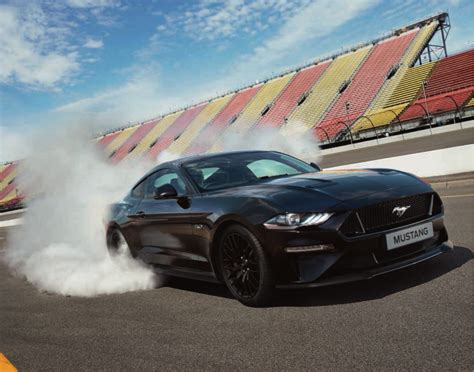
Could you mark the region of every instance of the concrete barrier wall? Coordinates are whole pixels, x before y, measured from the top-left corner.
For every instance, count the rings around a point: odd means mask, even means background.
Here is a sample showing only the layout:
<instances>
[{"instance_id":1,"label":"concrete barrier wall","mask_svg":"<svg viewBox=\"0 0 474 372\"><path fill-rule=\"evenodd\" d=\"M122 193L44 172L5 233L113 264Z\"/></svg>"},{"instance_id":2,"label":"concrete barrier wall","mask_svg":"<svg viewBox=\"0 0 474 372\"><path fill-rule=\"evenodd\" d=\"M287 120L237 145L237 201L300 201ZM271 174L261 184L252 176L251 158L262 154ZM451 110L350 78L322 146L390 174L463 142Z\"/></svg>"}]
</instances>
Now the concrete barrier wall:
<instances>
[{"instance_id":1,"label":"concrete barrier wall","mask_svg":"<svg viewBox=\"0 0 474 372\"><path fill-rule=\"evenodd\" d=\"M343 152L369 147L412 139L450 132L472 128L474 128L474 120L470 120L470 121L438 127L434 127L431 129L426 129L413 132L375 139L357 143L325 149L321 151L322 156L326 155Z\"/></svg>"},{"instance_id":2,"label":"concrete barrier wall","mask_svg":"<svg viewBox=\"0 0 474 372\"><path fill-rule=\"evenodd\" d=\"M386 158L328 168L326 169L373 168L391 168L409 172L421 177L430 177L448 175L474 171L474 145L469 145L459 146L407 155Z\"/></svg>"}]
</instances>

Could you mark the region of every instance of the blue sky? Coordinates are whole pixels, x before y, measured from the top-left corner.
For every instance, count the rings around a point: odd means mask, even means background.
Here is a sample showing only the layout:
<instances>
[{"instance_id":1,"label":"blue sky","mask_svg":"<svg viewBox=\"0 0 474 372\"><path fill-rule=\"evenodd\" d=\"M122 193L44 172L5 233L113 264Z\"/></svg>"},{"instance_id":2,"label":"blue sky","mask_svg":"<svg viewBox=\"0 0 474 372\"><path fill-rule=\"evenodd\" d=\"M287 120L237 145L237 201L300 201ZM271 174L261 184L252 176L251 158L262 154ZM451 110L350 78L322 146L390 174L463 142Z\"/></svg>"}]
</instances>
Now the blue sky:
<instances>
[{"instance_id":1,"label":"blue sky","mask_svg":"<svg viewBox=\"0 0 474 372\"><path fill-rule=\"evenodd\" d=\"M449 39L449 53L474 47L474 2L470 0L416 0L394 1L372 0L226 0L205 0L189 1L167 0L145 1L119 0L9 1L1 0L0 8L0 134L5 140L9 134L42 127L52 123L64 123L80 120L101 130L125 125L159 115L168 111L265 78L289 68L307 63L311 60L374 38L400 26L441 11L449 11L453 27Z\"/></svg>"}]
</instances>

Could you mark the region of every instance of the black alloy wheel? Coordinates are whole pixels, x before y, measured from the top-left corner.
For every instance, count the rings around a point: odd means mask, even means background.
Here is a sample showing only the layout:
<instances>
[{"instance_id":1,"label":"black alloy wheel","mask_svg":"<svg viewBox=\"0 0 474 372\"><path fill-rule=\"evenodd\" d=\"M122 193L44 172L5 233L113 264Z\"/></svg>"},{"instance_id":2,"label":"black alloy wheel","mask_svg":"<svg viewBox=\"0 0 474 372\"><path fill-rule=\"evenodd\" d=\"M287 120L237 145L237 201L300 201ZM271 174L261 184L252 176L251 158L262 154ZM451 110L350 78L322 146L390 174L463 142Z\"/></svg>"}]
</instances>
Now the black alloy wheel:
<instances>
[{"instance_id":1,"label":"black alloy wheel","mask_svg":"<svg viewBox=\"0 0 474 372\"><path fill-rule=\"evenodd\" d=\"M222 275L227 286L236 299L244 304L250 306L265 306L270 302L274 287L274 281L272 272L263 248L255 236L244 227L237 225L233 225L225 231L220 242L219 257L219 264Z\"/></svg>"}]
</instances>

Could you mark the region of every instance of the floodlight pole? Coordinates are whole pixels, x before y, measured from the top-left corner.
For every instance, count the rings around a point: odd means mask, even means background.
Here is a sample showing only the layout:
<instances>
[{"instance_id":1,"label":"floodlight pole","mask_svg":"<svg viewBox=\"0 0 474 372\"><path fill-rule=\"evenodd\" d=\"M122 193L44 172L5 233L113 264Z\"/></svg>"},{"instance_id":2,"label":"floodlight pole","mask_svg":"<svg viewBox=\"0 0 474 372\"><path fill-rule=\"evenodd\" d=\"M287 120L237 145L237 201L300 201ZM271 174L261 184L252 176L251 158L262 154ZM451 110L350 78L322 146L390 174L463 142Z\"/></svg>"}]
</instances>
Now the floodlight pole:
<instances>
[{"instance_id":1,"label":"floodlight pole","mask_svg":"<svg viewBox=\"0 0 474 372\"><path fill-rule=\"evenodd\" d=\"M345 102L346 116L346 123L350 136L350 141L352 146L354 147L352 136L351 129L349 125L349 116L350 102L348 101Z\"/></svg>"}]
</instances>

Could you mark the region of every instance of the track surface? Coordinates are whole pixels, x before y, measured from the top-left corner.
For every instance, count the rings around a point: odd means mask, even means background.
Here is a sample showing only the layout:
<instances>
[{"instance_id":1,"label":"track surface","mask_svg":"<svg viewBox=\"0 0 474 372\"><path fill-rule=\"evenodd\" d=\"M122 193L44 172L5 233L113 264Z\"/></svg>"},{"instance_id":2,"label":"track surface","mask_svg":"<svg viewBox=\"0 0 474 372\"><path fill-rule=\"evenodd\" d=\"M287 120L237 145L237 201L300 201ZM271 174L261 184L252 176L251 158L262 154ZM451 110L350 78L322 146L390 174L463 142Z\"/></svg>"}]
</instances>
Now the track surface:
<instances>
[{"instance_id":1,"label":"track surface","mask_svg":"<svg viewBox=\"0 0 474 372\"><path fill-rule=\"evenodd\" d=\"M0 263L0 349L19 370L109 370L244 369L265 370L286 369L290 370L315 369L438 369L472 370L474 366L473 339L473 308L474 186L440 190L446 206L446 217L450 236L456 246L453 252L413 267L368 281L316 289L281 292L275 307L263 309L246 308L230 297L222 286L175 279L170 286L148 291L86 299L40 293L24 280L12 276L4 265Z\"/></svg>"},{"instance_id":2,"label":"track surface","mask_svg":"<svg viewBox=\"0 0 474 372\"><path fill-rule=\"evenodd\" d=\"M396 156L411 154L456 146L468 145L474 143L474 128L470 128L456 131L438 134L384 144L337 153L329 154L324 155L320 164L323 168L344 165Z\"/></svg>"}]
</instances>

